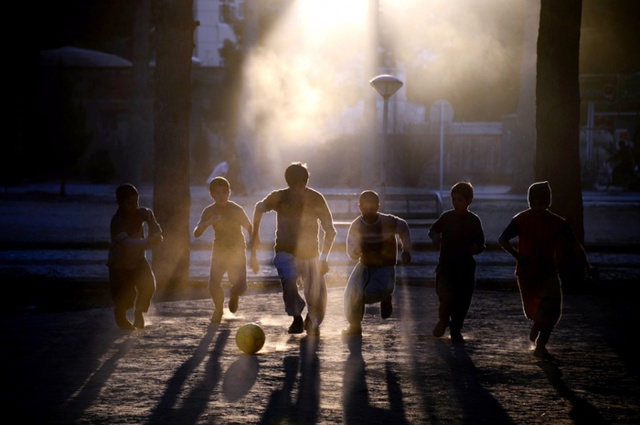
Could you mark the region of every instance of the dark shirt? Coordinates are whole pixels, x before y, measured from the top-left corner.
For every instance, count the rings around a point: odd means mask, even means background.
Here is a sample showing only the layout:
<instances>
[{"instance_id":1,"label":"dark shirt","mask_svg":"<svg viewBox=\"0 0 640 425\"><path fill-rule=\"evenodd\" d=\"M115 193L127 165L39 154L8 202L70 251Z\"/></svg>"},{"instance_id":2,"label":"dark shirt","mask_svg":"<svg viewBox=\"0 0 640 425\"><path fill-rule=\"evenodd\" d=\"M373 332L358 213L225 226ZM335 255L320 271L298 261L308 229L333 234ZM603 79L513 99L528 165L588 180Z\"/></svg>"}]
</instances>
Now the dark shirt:
<instances>
[{"instance_id":1,"label":"dark shirt","mask_svg":"<svg viewBox=\"0 0 640 425\"><path fill-rule=\"evenodd\" d=\"M484 232L480 218L474 212L468 211L463 215L456 213L455 210L450 210L443 213L432 225L429 230L429 235L433 240L439 233L440 237L440 245L439 266L442 271L455 271L465 267L475 266L475 260L471 251L473 246L477 249L476 254L483 252L486 249Z\"/></svg>"}]
</instances>

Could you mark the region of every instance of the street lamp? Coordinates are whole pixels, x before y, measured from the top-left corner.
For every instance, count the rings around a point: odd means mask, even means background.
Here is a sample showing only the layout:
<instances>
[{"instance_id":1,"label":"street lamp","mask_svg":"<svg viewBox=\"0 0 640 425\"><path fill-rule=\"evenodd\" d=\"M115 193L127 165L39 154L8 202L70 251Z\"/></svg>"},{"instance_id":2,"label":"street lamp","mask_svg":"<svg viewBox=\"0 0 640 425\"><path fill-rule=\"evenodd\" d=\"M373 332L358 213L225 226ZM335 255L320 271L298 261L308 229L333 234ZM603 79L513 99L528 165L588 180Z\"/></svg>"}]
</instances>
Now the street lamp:
<instances>
[{"instance_id":1,"label":"street lamp","mask_svg":"<svg viewBox=\"0 0 640 425\"><path fill-rule=\"evenodd\" d=\"M447 100L438 100L431 106L430 117L431 122L440 124L440 146L439 150L440 154L439 179L439 191L443 191L444 153L444 131L445 123L448 124L452 122L453 118L453 107Z\"/></svg>"},{"instance_id":2,"label":"street lamp","mask_svg":"<svg viewBox=\"0 0 640 425\"><path fill-rule=\"evenodd\" d=\"M403 83L401 80L394 76L387 74L383 74L372 78L369 82L372 87L382 96L384 101L383 118L383 129L381 153L380 186L380 193L381 203L384 203L386 188L386 152L388 132L388 99L402 87Z\"/></svg>"}]
</instances>

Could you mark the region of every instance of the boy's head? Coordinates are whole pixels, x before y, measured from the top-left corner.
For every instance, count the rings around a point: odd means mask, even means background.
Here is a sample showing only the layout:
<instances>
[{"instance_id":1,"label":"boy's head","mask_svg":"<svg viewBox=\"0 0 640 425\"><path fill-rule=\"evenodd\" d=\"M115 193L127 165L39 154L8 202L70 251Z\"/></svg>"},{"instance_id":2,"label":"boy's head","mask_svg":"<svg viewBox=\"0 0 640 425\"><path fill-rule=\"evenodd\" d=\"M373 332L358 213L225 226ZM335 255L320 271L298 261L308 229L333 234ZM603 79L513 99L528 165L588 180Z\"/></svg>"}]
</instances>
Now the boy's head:
<instances>
[{"instance_id":1,"label":"boy's head","mask_svg":"<svg viewBox=\"0 0 640 425\"><path fill-rule=\"evenodd\" d=\"M530 207L537 206L544 207L545 209L550 207L552 202L552 195L550 185L547 181L533 183L528 189L528 202Z\"/></svg>"},{"instance_id":2,"label":"boy's head","mask_svg":"<svg viewBox=\"0 0 640 425\"><path fill-rule=\"evenodd\" d=\"M470 204L472 203L474 195L472 184L468 182L459 182L454 184L451 190L451 198L454 209L457 213L462 214L466 213Z\"/></svg>"},{"instance_id":3,"label":"boy's head","mask_svg":"<svg viewBox=\"0 0 640 425\"><path fill-rule=\"evenodd\" d=\"M453 185L451 191L452 197L454 193L460 194L462 197L470 203L473 201L474 193L473 187L470 182L461 181Z\"/></svg>"},{"instance_id":4,"label":"boy's head","mask_svg":"<svg viewBox=\"0 0 640 425\"><path fill-rule=\"evenodd\" d=\"M138 190L132 184L126 183L121 185L116 188L116 200L119 205L121 205L125 202L132 197L138 198L139 196Z\"/></svg>"},{"instance_id":5,"label":"boy's head","mask_svg":"<svg viewBox=\"0 0 640 425\"><path fill-rule=\"evenodd\" d=\"M121 185L116 188L116 199L120 210L128 214L134 212L138 208L139 204L139 194L137 188L131 184L127 183Z\"/></svg>"},{"instance_id":6,"label":"boy's head","mask_svg":"<svg viewBox=\"0 0 640 425\"><path fill-rule=\"evenodd\" d=\"M213 178L209 184L209 191L212 192L217 188L224 189L230 191L230 184L228 180L226 178L218 176L218 177Z\"/></svg>"},{"instance_id":7,"label":"boy's head","mask_svg":"<svg viewBox=\"0 0 640 425\"><path fill-rule=\"evenodd\" d=\"M380 200L378 194L374 191L370 190L366 190L360 193L358 208L366 222L369 219L373 220L376 218L377 214L380 204Z\"/></svg>"},{"instance_id":8,"label":"boy's head","mask_svg":"<svg viewBox=\"0 0 640 425\"><path fill-rule=\"evenodd\" d=\"M308 182L310 174L306 165L300 162L295 162L290 164L285 171L285 178L286 182L289 187L295 187L306 186Z\"/></svg>"},{"instance_id":9,"label":"boy's head","mask_svg":"<svg viewBox=\"0 0 640 425\"><path fill-rule=\"evenodd\" d=\"M226 178L218 176L211 180L209 184L209 189L211 197L218 203L223 203L229 200L231 190L229 181Z\"/></svg>"}]
</instances>

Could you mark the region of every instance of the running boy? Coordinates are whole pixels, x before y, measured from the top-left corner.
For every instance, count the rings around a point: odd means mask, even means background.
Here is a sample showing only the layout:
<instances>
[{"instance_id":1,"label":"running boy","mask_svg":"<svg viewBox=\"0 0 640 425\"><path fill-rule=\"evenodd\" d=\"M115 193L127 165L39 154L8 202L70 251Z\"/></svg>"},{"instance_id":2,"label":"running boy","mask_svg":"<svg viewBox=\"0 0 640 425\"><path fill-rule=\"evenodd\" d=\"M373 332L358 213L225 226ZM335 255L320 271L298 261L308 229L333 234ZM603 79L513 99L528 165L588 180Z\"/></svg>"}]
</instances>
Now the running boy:
<instances>
[{"instance_id":1,"label":"running boy","mask_svg":"<svg viewBox=\"0 0 640 425\"><path fill-rule=\"evenodd\" d=\"M273 191L255 205L253 217L253 231L250 263L256 273L259 267L256 252L259 242L260 227L263 214L270 211L276 211L276 236L273 263L277 270L281 282L286 313L294 319L288 330L292 334L298 334L306 330L308 335L318 335L320 326L326 313L327 289L324 276L329 270L327 259L333 244L336 234L332 216L325 198L322 194L308 187L309 173L305 163L296 162L289 165L285 171L285 179L288 187ZM300 296L297 284L300 279L304 287L304 299ZM324 235L320 252L319 245L319 224L323 231ZM306 305L309 312L303 322L302 312Z\"/></svg>"},{"instance_id":2,"label":"running boy","mask_svg":"<svg viewBox=\"0 0 640 425\"><path fill-rule=\"evenodd\" d=\"M145 327L144 315L148 310L156 288L155 276L146 257L146 250L159 245L163 240L162 231L151 209L139 206L139 193L135 186L128 184L123 184L116 188L116 197L118 208L111 220L110 225L111 244L108 257L109 277L110 289L114 306L115 323L122 329L126 330L141 329ZM133 324L127 319L127 311L135 306ZM149 236L145 237L144 223L146 223Z\"/></svg>"},{"instance_id":3,"label":"running boy","mask_svg":"<svg viewBox=\"0 0 640 425\"><path fill-rule=\"evenodd\" d=\"M593 270L588 261L585 250L576 237L567 221L549 210L552 202L551 188L547 181L533 183L528 190L529 209L515 215L499 237L499 242L503 249L516 259L516 267L515 271L525 317L533 322L529 337L530 341L535 344L534 357L546 359L554 358L545 348L550 336L562 313L562 290L556 260L556 244L559 238L564 238L574 247L586 269L592 274ZM518 236L517 250L511 245L510 240Z\"/></svg>"},{"instance_id":4,"label":"running boy","mask_svg":"<svg viewBox=\"0 0 640 425\"><path fill-rule=\"evenodd\" d=\"M476 262L473 256L485 251L485 235L480 218L468 209L473 200L474 194L472 185L468 182L458 182L451 188L451 197L453 209L444 212L430 228L428 234L440 251L439 260L436 270L436 291L439 301L438 322L433 330L433 336L438 337L443 336L446 328L450 327L450 336L453 341L464 341L461 330L470 306L475 287L475 278Z\"/></svg>"},{"instance_id":5,"label":"running boy","mask_svg":"<svg viewBox=\"0 0 640 425\"><path fill-rule=\"evenodd\" d=\"M252 225L244 209L239 205L229 199L231 191L228 180L220 176L212 179L209 185L210 195L214 202L203 209L199 221L193 231L194 237L199 238L210 226L215 233L211 257L209 283L208 289L214 305L214 311L211 318L211 323L220 324L223 314L224 292L221 285L223 276L227 273L230 284L230 294L228 308L233 314L238 310L239 297L245 293L247 286L246 241L242 229L244 227L250 236L253 230Z\"/></svg>"},{"instance_id":6,"label":"running boy","mask_svg":"<svg viewBox=\"0 0 640 425\"><path fill-rule=\"evenodd\" d=\"M362 334L361 322L364 316L365 304L371 304L380 302L380 314L383 319L387 319L392 313L392 295L395 289L396 267L398 249L397 236L400 240L402 252L401 256L403 264L409 264L411 260L411 241L409 228L407 222L403 219L393 215L379 213L380 200L377 193L367 189L361 193L358 204L361 215L352 222L349 228L347 238L347 252L350 258L358 261L349 277L344 293L344 307L345 315L349 323L349 327L343 331L343 335L353 335L358 336Z\"/></svg>"}]
</instances>

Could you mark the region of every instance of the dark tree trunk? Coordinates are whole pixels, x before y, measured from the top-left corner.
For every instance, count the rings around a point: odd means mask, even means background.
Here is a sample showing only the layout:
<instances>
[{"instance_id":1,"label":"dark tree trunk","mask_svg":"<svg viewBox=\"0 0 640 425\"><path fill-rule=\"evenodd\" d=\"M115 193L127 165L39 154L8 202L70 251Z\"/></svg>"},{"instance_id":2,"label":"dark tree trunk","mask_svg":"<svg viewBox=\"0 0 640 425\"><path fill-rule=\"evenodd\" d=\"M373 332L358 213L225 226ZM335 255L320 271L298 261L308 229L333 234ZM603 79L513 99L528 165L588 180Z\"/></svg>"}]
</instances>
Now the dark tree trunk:
<instances>
[{"instance_id":1,"label":"dark tree trunk","mask_svg":"<svg viewBox=\"0 0 640 425\"><path fill-rule=\"evenodd\" d=\"M164 289L167 294L188 281L190 256L190 230L189 225L190 197L189 129L191 106L191 77L194 22L192 1L156 0L155 5L155 42L156 52L154 121L155 125L154 142L154 208L157 218L163 229L165 238L163 245L153 251L153 263L160 289Z\"/></svg>"},{"instance_id":2,"label":"dark tree trunk","mask_svg":"<svg viewBox=\"0 0 640 425\"><path fill-rule=\"evenodd\" d=\"M536 121L537 142L536 147L535 180L549 180L553 193L553 203L551 209L568 220L580 240L584 240L583 212L579 144L580 95L579 90L579 54L582 0L542 0L538 44L537 48ZM580 280L583 275L582 266L576 263L576 257L564 248L560 259L561 273L565 285L569 286Z\"/></svg>"},{"instance_id":3,"label":"dark tree trunk","mask_svg":"<svg viewBox=\"0 0 640 425\"><path fill-rule=\"evenodd\" d=\"M143 175L142 170L150 169L152 147L152 129L151 104L149 92L149 74L150 48L149 44L151 12L151 0L137 0L135 6L135 18L133 31L132 72L132 103L130 119L129 138L127 145L125 175L127 180L132 181L149 180L150 175Z\"/></svg>"}]
</instances>

